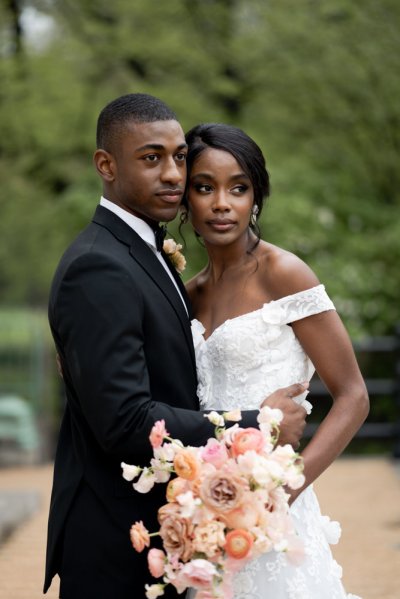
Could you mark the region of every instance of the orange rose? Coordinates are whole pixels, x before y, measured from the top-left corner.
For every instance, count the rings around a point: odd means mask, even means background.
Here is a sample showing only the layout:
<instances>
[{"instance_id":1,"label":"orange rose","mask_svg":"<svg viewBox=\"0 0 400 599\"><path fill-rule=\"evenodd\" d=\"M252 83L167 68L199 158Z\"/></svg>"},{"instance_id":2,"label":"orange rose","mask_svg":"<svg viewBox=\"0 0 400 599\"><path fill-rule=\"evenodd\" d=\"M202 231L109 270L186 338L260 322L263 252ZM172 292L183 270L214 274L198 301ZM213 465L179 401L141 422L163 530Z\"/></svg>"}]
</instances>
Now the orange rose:
<instances>
[{"instance_id":1,"label":"orange rose","mask_svg":"<svg viewBox=\"0 0 400 599\"><path fill-rule=\"evenodd\" d=\"M199 462L194 454L188 449L184 449L176 454L174 460L174 468L177 476L187 480L194 480L197 476L199 472L200 468Z\"/></svg>"},{"instance_id":2,"label":"orange rose","mask_svg":"<svg viewBox=\"0 0 400 599\"><path fill-rule=\"evenodd\" d=\"M248 557L253 545L253 538L251 534L247 531L242 529L235 529L226 534L226 539L225 550L227 554L231 557L235 559L243 559Z\"/></svg>"},{"instance_id":3,"label":"orange rose","mask_svg":"<svg viewBox=\"0 0 400 599\"><path fill-rule=\"evenodd\" d=\"M243 454L247 451L252 450L258 453L264 448L265 444L265 439L264 435L260 430L255 428L250 427L245 429L239 430L234 436L231 448L231 453L233 457Z\"/></svg>"}]
</instances>

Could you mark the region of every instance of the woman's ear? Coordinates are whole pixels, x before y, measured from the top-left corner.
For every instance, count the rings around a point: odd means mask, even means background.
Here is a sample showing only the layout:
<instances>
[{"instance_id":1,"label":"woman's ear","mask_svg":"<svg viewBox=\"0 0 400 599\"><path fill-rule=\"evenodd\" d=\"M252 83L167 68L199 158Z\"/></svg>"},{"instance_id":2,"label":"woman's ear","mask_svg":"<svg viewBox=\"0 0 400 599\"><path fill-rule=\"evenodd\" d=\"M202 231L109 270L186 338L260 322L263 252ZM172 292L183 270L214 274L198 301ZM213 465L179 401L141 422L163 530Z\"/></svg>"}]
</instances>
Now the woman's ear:
<instances>
[{"instance_id":1,"label":"woman's ear","mask_svg":"<svg viewBox=\"0 0 400 599\"><path fill-rule=\"evenodd\" d=\"M113 156L108 152L102 149L98 149L95 153L93 159L96 169L99 174L103 180L107 182L111 182L115 180L115 176L116 166Z\"/></svg>"}]
</instances>

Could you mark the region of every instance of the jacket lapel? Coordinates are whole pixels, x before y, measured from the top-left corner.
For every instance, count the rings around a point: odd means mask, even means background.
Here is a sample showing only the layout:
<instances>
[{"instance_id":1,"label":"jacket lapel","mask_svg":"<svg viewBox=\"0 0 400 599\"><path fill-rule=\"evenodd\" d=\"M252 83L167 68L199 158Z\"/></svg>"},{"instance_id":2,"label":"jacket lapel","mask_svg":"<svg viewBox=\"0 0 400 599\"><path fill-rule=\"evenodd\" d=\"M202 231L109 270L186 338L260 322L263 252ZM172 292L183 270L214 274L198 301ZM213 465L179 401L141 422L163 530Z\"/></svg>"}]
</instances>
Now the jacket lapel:
<instances>
[{"instance_id":1,"label":"jacket lapel","mask_svg":"<svg viewBox=\"0 0 400 599\"><path fill-rule=\"evenodd\" d=\"M173 308L176 313L179 320L188 345L194 368L196 370L194 350L189 318L181 299L167 273L157 258L152 251L136 232L114 213L101 206L98 206L94 215L93 222L105 227L120 241L129 247L129 251L131 256L141 267L159 288ZM174 277L185 300L189 314L191 313L189 301L183 283L168 259L164 253L164 257Z\"/></svg>"}]
</instances>

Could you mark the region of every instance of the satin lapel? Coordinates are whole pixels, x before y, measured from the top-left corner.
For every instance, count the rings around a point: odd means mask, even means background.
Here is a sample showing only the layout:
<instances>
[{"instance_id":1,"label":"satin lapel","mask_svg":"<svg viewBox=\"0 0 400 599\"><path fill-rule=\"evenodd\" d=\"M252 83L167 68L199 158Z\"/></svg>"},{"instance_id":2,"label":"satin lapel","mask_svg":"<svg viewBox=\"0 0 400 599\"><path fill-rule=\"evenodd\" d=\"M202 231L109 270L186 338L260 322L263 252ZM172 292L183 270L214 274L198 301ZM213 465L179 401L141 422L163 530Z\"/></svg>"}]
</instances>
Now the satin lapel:
<instances>
[{"instance_id":1,"label":"satin lapel","mask_svg":"<svg viewBox=\"0 0 400 599\"><path fill-rule=\"evenodd\" d=\"M166 253L163 250L161 253L163 258L172 274L178 286L186 305L190 320L193 318L191 305L190 300L185 287L180 276L171 262Z\"/></svg>"},{"instance_id":2,"label":"satin lapel","mask_svg":"<svg viewBox=\"0 0 400 599\"><path fill-rule=\"evenodd\" d=\"M181 324L188 346L193 363L194 369L196 369L194 350L189 318L181 299L167 273L153 252L134 230L129 227L126 223L113 213L102 206L98 206L93 221L107 228L115 237L128 246L131 257L136 261L159 288L165 296L175 311ZM180 289L183 287L182 293L186 300L187 296L182 281L177 282ZM174 276L178 273L173 273Z\"/></svg>"}]
</instances>

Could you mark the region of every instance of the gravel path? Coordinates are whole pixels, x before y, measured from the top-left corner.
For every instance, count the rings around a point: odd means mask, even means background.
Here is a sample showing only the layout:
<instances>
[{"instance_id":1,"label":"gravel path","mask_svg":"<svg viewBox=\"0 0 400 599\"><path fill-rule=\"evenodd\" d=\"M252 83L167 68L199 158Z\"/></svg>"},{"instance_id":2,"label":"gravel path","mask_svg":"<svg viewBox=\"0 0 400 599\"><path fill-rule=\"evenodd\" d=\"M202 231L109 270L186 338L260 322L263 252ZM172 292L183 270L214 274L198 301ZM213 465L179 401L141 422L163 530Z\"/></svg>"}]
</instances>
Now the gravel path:
<instances>
[{"instance_id":1,"label":"gravel path","mask_svg":"<svg viewBox=\"0 0 400 599\"><path fill-rule=\"evenodd\" d=\"M347 591L359 595L364 599L400 599L400 467L383 458L368 459L341 458L318 481L315 486L320 499L322 511L341 522L343 530L342 538L338 546L333 547L335 557L344 569L343 578ZM0 545L0 599L40 599L42 586L46 530L52 471L51 466L29 468L0 469L0 499L12 491L14 497L22 497L22 504L26 506L26 520ZM45 598L54 599L58 598L58 584L55 579ZM29 517L32 506L32 497L37 497L39 508Z\"/></svg>"}]
</instances>

